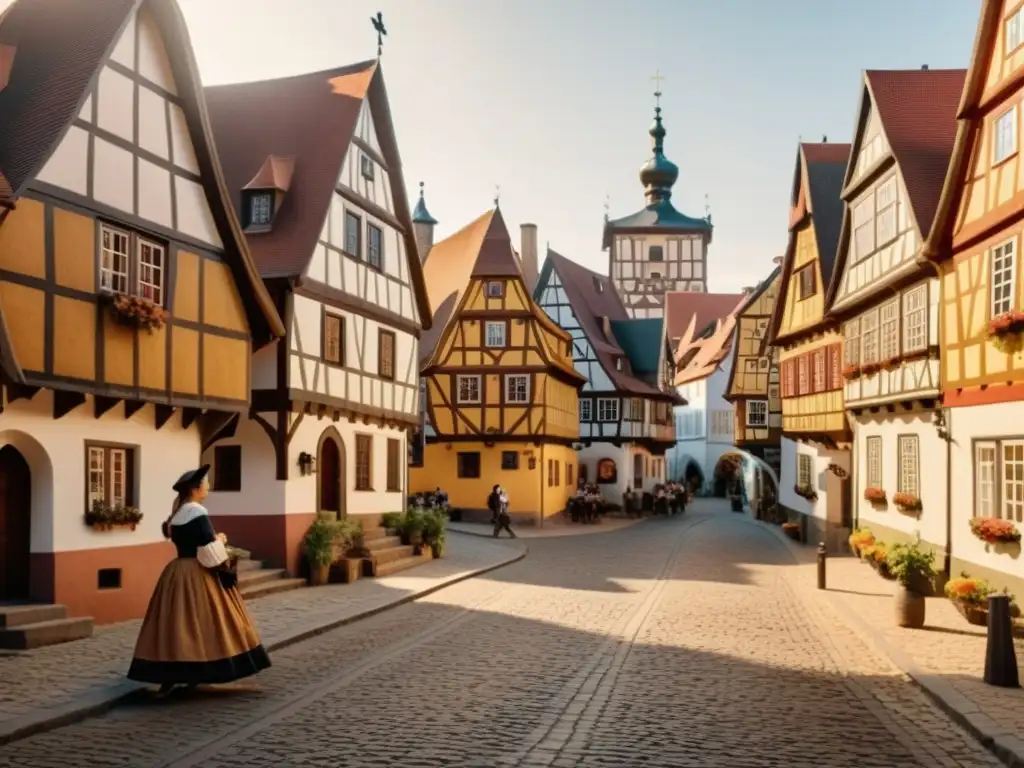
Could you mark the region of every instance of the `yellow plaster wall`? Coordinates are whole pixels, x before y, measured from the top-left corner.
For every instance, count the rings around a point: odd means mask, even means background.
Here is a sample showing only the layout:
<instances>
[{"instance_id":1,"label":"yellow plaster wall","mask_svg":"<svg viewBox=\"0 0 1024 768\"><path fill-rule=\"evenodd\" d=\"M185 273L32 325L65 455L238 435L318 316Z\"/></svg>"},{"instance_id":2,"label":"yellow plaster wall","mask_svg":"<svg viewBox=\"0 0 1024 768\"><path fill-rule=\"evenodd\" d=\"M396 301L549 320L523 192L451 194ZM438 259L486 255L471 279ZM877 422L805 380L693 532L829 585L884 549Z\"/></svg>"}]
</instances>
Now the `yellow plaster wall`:
<instances>
[{"instance_id":1,"label":"yellow plaster wall","mask_svg":"<svg viewBox=\"0 0 1024 768\"><path fill-rule=\"evenodd\" d=\"M45 340L45 293L41 290L0 280L0 303L2 303L10 341L16 361L25 370L44 371Z\"/></svg>"},{"instance_id":2,"label":"yellow plaster wall","mask_svg":"<svg viewBox=\"0 0 1024 768\"><path fill-rule=\"evenodd\" d=\"M820 321L822 317L824 297L820 267L817 262L817 250L813 222L808 222L801 225L795 235L794 255L792 267L787 286L784 311L778 334L782 335L798 331ZM796 274L800 268L814 262L816 293L805 299L799 300L799 286Z\"/></svg>"},{"instance_id":3,"label":"yellow plaster wall","mask_svg":"<svg viewBox=\"0 0 1024 768\"><path fill-rule=\"evenodd\" d=\"M0 228L0 268L42 279L46 278L45 259L45 207L43 203L27 198L19 200L16 208L9 211Z\"/></svg>"},{"instance_id":4,"label":"yellow plaster wall","mask_svg":"<svg viewBox=\"0 0 1024 768\"><path fill-rule=\"evenodd\" d=\"M240 332L248 331L248 322L242 300L230 268L225 263L202 258L203 270L203 320L205 324Z\"/></svg>"},{"instance_id":5,"label":"yellow plaster wall","mask_svg":"<svg viewBox=\"0 0 1024 768\"><path fill-rule=\"evenodd\" d=\"M95 220L87 216L58 208L54 208L54 265L56 282L62 286L90 293L96 291L96 251L97 239Z\"/></svg>"}]
</instances>

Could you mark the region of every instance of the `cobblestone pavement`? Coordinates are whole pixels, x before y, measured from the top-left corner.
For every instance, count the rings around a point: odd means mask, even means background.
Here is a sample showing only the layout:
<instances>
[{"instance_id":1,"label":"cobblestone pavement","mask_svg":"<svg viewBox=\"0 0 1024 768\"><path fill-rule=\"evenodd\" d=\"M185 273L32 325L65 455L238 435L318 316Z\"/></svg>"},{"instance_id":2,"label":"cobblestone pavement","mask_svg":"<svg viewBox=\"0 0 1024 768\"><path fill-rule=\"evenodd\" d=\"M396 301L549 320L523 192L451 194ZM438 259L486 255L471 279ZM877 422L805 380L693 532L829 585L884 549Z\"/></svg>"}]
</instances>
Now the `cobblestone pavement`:
<instances>
[{"instance_id":1,"label":"cobblestone pavement","mask_svg":"<svg viewBox=\"0 0 1024 768\"><path fill-rule=\"evenodd\" d=\"M922 693L855 635L825 601L807 599L786 548L773 534L717 505L699 504L682 518L658 519L607 534L531 541L528 559L359 623L340 628L277 652L257 691L181 694L161 703L142 698L98 718L7 745L0 753L0 766L30 767L245 768L316 766L495 768L499 766L657 766L663 768L773 766L956 767L999 765L992 756L940 713Z\"/></svg>"}]
</instances>

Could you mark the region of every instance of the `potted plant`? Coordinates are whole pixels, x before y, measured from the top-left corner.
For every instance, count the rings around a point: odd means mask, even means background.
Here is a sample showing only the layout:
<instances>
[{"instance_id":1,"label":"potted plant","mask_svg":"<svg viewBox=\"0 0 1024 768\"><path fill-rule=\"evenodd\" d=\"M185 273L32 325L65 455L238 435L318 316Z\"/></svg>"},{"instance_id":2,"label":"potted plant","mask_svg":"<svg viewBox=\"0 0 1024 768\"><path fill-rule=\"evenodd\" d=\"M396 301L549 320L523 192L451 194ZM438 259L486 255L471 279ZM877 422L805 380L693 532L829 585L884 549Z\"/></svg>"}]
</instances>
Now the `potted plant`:
<instances>
[{"instance_id":1,"label":"potted plant","mask_svg":"<svg viewBox=\"0 0 1024 768\"><path fill-rule=\"evenodd\" d=\"M901 512L908 513L916 513L921 511L922 505L920 498L913 494L905 492L897 492L893 498L893 502Z\"/></svg>"},{"instance_id":2,"label":"potted plant","mask_svg":"<svg viewBox=\"0 0 1024 768\"><path fill-rule=\"evenodd\" d=\"M861 374L861 368L857 365L846 365L842 371L843 378L849 381L858 378Z\"/></svg>"},{"instance_id":3,"label":"potted plant","mask_svg":"<svg viewBox=\"0 0 1024 768\"><path fill-rule=\"evenodd\" d=\"M857 528L852 532L848 538L848 542L852 551L855 556L862 557L863 550L875 543L875 537L868 528Z\"/></svg>"},{"instance_id":4,"label":"potted plant","mask_svg":"<svg viewBox=\"0 0 1024 768\"><path fill-rule=\"evenodd\" d=\"M796 523L787 521L782 523L781 527L784 533L790 538L796 541L800 542L800 526Z\"/></svg>"},{"instance_id":5,"label":"potted plant","mask_svg":"<svg viewBox=\"0 0 1024 768\"><path fill-rule=\"evenodd\" d=\"M978 626L987 626L988 620L988 598L997 592L988 582L982 579L969 577L964 573L961 577L949 580L945 587L945 595L970 624ZM1011 617L1016 618L1020 616L1020 610L1013 595L1007 592L1011 605Z\"/></svg>"},{"instance_id":6,"label":"potted plant","mask_svg":"<svg viewBox=\"0 0 1024 768\"><path fill-rule=\"evenodd\" d=\"M883 488L876 486L868 486L864 492L864 498L874 506L878 506L885 505L887 501L887 496L886 492Z\"/></svg>"},{"instance_id":7,"label":"potted plant","mask_svg":"<svg viewBox=\"0 0 1024 768\"><path fill-rule=\"evenodd\" d=\"M930 591L930 584L933 573L934 553L920 548L919 544L895 544L887 554L886 562L889 570L899 583L894 600L897 626L909 628L919 628L924 625L926 604L924 595Z\"/></svg>"},{"instance_id":8,"label":"potted plant","mask_svg":"<svg viewBox=\"0 0 1024 768\"><path fill-rule=\"evenodd\" d=\"M891 580L895 577L888 565L888 559L889 549L885 543L881 542L875 542L864 549L864 562L868 563L883 578L887 580Z\"/></svg>"},{"instance_id":9,"label":"potted plant","mask_svg":"<svg viewBox=\"0 0 1024 768\"><path fill-rule=\"evenodd\" d=\"M441 510L430 510L423 515L423 530L422 534L424 543L430 546L434 559L441 558L444 554L446 535L446 527L447 521L446 516Z\"/></svg>"},{"instance_id":10,"label":"potted plant","mask_svg":"<svg viewBox=\"0 0 1024 768\"><path fill-rule=\"evenodd\" d=\"M423 543L424 517L424 513L419 511L414 508L409 508L403 517L401 522L400 533L404 544L416 547L418 552Z\"/></svg>"},{"instance_id":11,"label":"potted plant","mask_svg":"<svg viewBox=\"0 0 1024 768\"><path fill-rule=\"evenodd\" d=\"M110 530L116 527L127 527L134 531L143 517L142 513L135 507L123 505L111 505L96 498L84 516L86 525L98 530Z\"/></svg>"},{"instance_id":12,"label":"potted plant","mask_svg":"<svg viewBox=\"0 0 1024 768\"><path fill-rule=\"evenodd\" d=\"M335 547L338 539L338 523L319 516L308 528L303 541L303 551L310 568L310 586L328 584L331 566L335 559L336 553Z\"/></svg>"},{"instance_id":13,"label":"potted plant","mask_svg":"<svg viewBox=\"0 0 1024 768\"><path fill-rule=\"evenodd\" d=\"M987 335L997 350L1004 353L1015 354L1024 348L1024 312L1014 310L992 318L988 322Z\"/></svg>"},{"instance_id":14,"label":"potted plant","mask_svg":"<svg viewBox=\"0 0 1024 768\"><path fill-rule=\"evenodd\" d=\"M999 518L989 517L974 517L969 521L970 529L975 536L989 544L1019 544L1021 540L1021 533L1013 522Z\"/></svg>"},{"instance_id":15,"label":"potted plant","mask_svg":"<svg viewBox=\"0 0 1024 768\"><path fill-rule=\"evenodd\" d=\"M115 322L130 327L147 330L151 333L164 325L168 317L167 311L149 299L123 294L104 294L102 300L108 302Z\"/></svg>"},{"instance_id":16,"label":"potted plant","mask_svg":"<svg viewBox=\"0 0 1024 768\"><path fill-rule=\"evenodd\" d=\"M382 514L381 519L381 526L388 530L390 532L400 530L402 524L403 514L402 512L387 512Z\"/></svg>"}]
</instances>

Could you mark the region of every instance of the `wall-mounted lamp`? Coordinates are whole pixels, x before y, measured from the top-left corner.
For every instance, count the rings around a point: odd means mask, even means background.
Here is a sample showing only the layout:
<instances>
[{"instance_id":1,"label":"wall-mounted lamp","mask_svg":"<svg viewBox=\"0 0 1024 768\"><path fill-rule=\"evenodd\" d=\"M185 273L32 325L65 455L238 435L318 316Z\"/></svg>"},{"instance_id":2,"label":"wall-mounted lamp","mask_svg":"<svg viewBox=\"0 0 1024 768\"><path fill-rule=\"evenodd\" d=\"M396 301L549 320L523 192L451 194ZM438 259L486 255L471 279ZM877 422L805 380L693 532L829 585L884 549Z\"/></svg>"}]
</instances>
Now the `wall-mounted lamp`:
<instances>
[{"instance_id":1,"label":"wall-mounted lamp","mask_svg":"<svg viewBox=\"0 0 1024 768\"><path fill-rule=\"evenodd\" d=\"M301 452L298 457L298 467L299 465L301 475L305 476L313 474L316 472L316 459L309 452Z\"/></svg>"},{"instance_id":2,"label":"wall-mounted lamp","mask_svg":"<svg viewBox=\"0 0 1024 768\"><path fill-rule=\"evenodd\" d=\"M937 434L939 438L944 441L948 441L950 437L944 409L937 406L933 412L933 423L936 429Z\"/></svg>"}]
</instances>

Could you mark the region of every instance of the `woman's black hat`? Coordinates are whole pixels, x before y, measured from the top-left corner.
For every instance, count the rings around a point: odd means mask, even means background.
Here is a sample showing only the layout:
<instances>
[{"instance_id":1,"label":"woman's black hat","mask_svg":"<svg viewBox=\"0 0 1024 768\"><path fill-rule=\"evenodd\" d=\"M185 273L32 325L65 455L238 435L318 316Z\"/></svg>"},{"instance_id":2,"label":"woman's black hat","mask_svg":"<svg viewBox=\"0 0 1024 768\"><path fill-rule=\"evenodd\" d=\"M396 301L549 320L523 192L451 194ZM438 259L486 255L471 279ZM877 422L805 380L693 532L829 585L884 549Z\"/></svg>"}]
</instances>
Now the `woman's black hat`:
<instances>
[{"instance_id":1,"label":"woman's black hat","mask_svg":"<svg viewBox=\"0 0 1024 768\"><path fill-rule=\"evenodd\" d=\"M196 488L200 487L204 479L208 473L211 465L205 464L198 468L184 473L173 486L173 490L179 493Z\"/></svg>"}]
</instances>

